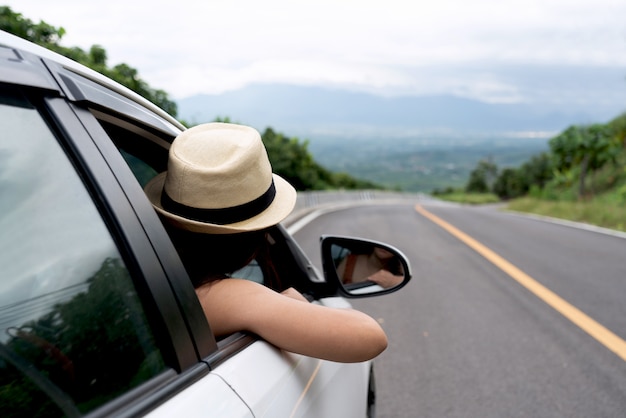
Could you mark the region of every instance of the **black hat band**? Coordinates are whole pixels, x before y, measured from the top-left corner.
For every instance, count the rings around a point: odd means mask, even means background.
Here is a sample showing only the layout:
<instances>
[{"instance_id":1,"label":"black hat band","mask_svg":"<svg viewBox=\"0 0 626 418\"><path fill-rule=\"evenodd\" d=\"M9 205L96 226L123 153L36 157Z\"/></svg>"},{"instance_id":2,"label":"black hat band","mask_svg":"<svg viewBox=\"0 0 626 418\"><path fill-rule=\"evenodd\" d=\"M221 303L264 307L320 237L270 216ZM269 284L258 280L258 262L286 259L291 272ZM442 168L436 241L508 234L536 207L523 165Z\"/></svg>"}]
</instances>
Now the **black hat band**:
<instances>
[{"instance_id":1,"label":"black hat band","mask_svg":"<svg viewBox=\"0 0 626 418\"><path fill-rule=\"evenodd\" d=\"M275 198L276 190L273 180L267 191L257 198L249 202L236 206L216 209L208 208L196 208L174 201L163 188L161 199L161 206L167 211L173 214L192 220L207 223L222 225L235 223L249 219L259 214L269 207Z\"/></svg>"}]
</instances>

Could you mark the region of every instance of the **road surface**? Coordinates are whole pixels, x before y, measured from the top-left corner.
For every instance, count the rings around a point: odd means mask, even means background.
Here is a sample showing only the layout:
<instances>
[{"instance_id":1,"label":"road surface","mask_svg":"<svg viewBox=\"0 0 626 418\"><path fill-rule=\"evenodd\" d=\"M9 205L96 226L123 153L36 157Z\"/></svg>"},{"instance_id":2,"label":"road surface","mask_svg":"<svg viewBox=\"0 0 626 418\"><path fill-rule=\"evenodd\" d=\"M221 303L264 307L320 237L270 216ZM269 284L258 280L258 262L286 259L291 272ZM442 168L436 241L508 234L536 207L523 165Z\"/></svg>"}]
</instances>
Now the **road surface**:
<instances>
[{"instance_id":1,"label":"road surface","mask_svg":"<svg viewBox=\"0 0 626 418\"><path fill-rule=\"evenodd\" d=\"M349 235L384 241L401 249L410 259L413 275L411 283L397 293L376 298L353 300L353 305L378 319L386 330L390 343L388 349L375 361L378 417L626 417L626 239L502 212L494 208L471 207L427 201L406 201L376 205L372 202L325 213L298 226L293 236L319 268L319 236L323 234Z\"/></svg>"}]
</instances>

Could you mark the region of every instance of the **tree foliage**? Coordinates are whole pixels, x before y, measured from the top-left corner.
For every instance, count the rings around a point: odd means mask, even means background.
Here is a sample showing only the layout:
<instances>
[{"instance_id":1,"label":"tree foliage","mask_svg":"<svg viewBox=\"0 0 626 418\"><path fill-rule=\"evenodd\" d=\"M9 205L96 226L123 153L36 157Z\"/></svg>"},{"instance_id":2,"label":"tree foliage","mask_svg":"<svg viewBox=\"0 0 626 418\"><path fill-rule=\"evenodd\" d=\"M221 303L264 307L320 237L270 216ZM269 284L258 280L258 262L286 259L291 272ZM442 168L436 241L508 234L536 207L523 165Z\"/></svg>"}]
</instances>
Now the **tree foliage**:
<instances>
[{"instance_id":1,"label":"tree foliage","mask_svg":"<svg viewBox=\"0 0 626 418\"><path fill-rule=\"evenodd\" d=\"M486 193L491 191L496 178L498 169L496 164L490 159L485 159L480 161L475 169L470 173L470 177L465 190L470 193Z\"/></svg>"},{"instance_id":2,"label":"tree foliage","mask_svg":"<svg viewBox=\"0 0 626 418\"><path fill-rule=\"evenodd\" d=\"M87 412L163 371L165 364L148 328L147 321L127 270L118 258L106 258L94 275L87 279L85 291L77 293L68 300L62 300L56 303L47 311L39 303L33 311L44 311L41 315L9 329L1 347L4 358L0 365L0 402L4 416L22 416L39 417L68 415L77 417L79 412ZM55 392L62 393L72 401L58 405L68 407L70 411L57 411L53 400L41 390L52 385L56 387Z\"/></svg>"},{"instance_id":3,"label":"tree foliage","mask_svg":"<svg viewBox=\"0 0 626 418\"><path fill-rule=\"evenodd\" d=\"M268 126L262 134L262 138L268 154L274 172L287 180L298 190L351 189L375 189L380 187L370 182L359 180L345 173L333 173L316 162L308 149L308 142L302 142L296 137L287 137Z\"/></svg>"},{"instance_id":4,"label":"tree foliage","mask_svg":"<svg viewBox=\"0 0 626 418\"><path fill-rule=\"evenodd\" d=\"M626 178L626 171L616 166L620 158L626 158L626 113L606 124L594 124L586 126L571 126L549 141L549 151L535 156L518 168L509 167L497 172L496 178L492 185L488 185L487 176L489 165L485 160L480 161L471 174L465 191L482 193L492 191L502 199L509 199L523 196L534 191L545 194L549 190L548 194L571 187L577 187L573 194L580 199L586 197L590 192L595 192L593 178L600 172L609 171L604 189L620 182L619 178Z\"/></svg>"},{"instance_id":5,"label":"tree foliage","mask_svg":"<svg viewBox=\"0 0 626 418\"><path fill-rule=\"evenodd\" d=\"M125 86L152 102L171 115L177 117L177 106L175 102L169 99L168 95L165 91L151 88L139 75L137 69L123 63L111 67L107 65L107 52L102 46L94 45L87 51L77 47L64 47L59 43L67 31L61 27L55 27L43 21L36 23L24 17L7 6L0 6L0 29L35 43L63 55L99 72Z\"/></svg>"},{"instance_id":6,"label":"tree foliage","mask_svg":"<svg viewBox=\"0 0 626 418\"><path fill-rule=\"evenodd\" d=\"M528 193L532 187L543 188L553 177L552 161L550 155L546 153L542 153L531 158L531 159L518 168L504 168L498 175L492 189L493 192L502 199L510 199L522 196Z\"/></svg>"},{"instance_id":7,"label":"tree foliage","mask_svg":"<svg viewBox=\"0 0 626 418\"><path fill-rule=\"evenodd\" d=\"M559 135L551 139L549 143L553 158L555 171L566 174L576 169L578 173L579 181L578 194L579 198L584 197L585 193L585 181L589 173L593 173L608 163L614 163L621 150L621 143L615 139L610 126L599 124L589 126L572 126Z\"/></svg>"}]
</instances>

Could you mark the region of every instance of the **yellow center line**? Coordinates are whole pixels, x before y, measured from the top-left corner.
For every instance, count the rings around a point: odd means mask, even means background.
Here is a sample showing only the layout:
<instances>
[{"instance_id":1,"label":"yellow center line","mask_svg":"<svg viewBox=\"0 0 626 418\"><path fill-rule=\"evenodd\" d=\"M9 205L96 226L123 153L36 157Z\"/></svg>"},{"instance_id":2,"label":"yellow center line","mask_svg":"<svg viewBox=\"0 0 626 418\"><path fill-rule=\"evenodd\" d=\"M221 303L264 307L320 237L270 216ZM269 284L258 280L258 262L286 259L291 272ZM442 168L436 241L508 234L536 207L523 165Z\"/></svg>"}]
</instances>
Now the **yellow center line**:
<instances>
[{"instance_id":1,"label":"yellow center line","mask_svg":"<svg viewBox=\"0 0 626 418\"><path fill-rule=\"evenodd\" d=\"M608 329L522 271L490 249L450 224L426 210L418 204L414 209L419 213L444 229L481 255L535 295L598 341L621 358L626 361L626 342Z\"/></svg>"}]
</instances>

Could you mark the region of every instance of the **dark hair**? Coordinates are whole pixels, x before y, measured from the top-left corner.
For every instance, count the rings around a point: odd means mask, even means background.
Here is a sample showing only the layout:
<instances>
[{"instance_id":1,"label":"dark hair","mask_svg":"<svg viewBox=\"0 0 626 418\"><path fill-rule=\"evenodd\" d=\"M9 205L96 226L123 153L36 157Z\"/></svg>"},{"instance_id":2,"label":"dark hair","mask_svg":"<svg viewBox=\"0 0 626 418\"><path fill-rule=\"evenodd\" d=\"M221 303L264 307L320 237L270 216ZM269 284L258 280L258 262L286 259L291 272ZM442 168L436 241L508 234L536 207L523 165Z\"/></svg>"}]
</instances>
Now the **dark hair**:
<instances>
[{"instance_id":1,"label":"dark hair","mask_svg":"<svg viewBox=\"0 0 626 418\"><path fill-rule=\"evenodd\" d=\"M266 285L276 290L281 290L279 281L269 253L268 231L264 230L232 234L212 234L196 233L178 228L165 222L167 231L175 246L195 289L216 280L227 278L234 272L248 265L253 259L257 260L262 271Z\"/></svg>"}]
</instances>

